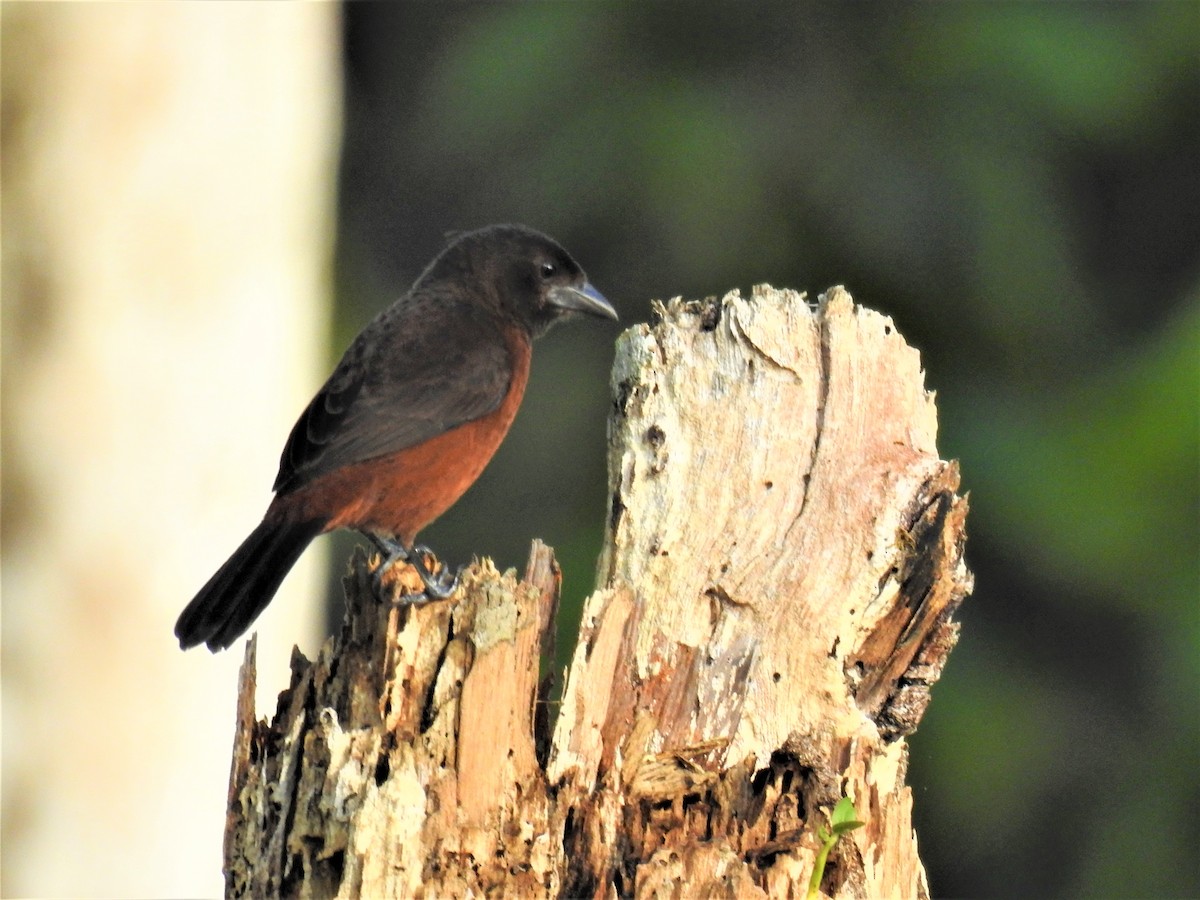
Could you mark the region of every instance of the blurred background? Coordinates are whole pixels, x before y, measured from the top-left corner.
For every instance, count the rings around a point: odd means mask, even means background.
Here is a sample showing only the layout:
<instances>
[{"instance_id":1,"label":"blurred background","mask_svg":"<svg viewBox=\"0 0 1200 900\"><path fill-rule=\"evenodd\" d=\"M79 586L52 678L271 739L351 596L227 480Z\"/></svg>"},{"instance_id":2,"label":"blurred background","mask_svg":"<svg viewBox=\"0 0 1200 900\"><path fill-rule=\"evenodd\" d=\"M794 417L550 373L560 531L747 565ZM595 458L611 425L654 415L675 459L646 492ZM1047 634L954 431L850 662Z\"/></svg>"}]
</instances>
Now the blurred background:
<instances>
[{"instance_id":1,"label":"blurred background","mask_svg":"<svg viewBox=\"0 0 1200 900\"><path fill-rule=\"evenodd\" d=\"M178 653L169 630L180 608L261 516L286 431L354 333L409 284L454 230L518 220L558 237L630 324L648 319L651 298L708 296L762 282L816 293L844 283L858 302L887 313L921 354L942 415L941 455L961 459L976 592L961 609L962 636L910 748L920 848L935 896L1200 896L1200 163L1200 8L1193 2L1138 4L361 3L346 5L3 5L3 895L216 895L238 651ZM449 560L491 554L501 566L521 565L535 535L556 547L565 572L561 632L568 648L592 577L605 514L604 433L614 326L562 327L539 344L527 398L511 435L477 486L422 537ZM326 539L327 577L297 571L260 622L260 714L270 714L293 641L311 655L325 632L311 598L326 596L329 622L340 618L338 580L353 538Z\"/></svg>"}]
</instances>

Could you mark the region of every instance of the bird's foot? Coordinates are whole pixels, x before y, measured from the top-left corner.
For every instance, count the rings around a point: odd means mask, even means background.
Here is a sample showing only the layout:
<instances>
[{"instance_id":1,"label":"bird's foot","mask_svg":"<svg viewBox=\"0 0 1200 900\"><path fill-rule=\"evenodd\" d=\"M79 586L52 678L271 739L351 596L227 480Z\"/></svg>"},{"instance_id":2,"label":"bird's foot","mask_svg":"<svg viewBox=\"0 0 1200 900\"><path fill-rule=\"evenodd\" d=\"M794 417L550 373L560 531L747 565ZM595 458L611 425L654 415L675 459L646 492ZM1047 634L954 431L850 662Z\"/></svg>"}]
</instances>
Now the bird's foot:
<instances>
[{"instance_id":1,"label":"bird's foot","mask_svg":"<svg viewBox=\"0 0 1200 900\"><path fill-rule=\"evenodd\" d=\"M416 545L410 551L409 562L420 578L425 589L421 592L402 595L396 602L402 604L416 604L447 599L453 595L459 584L459 571L444 564L438 565L436 571L425 561L430 558L437 565L436 557L426 545Z\"/></svg>"},{"instance_id":2,"label":"bird's foot","mask_svg":"<svg viewBox=\"0 0 1200 900\"><path fill-rule=\"evenodd\" d=\"M373 587L378 596L388 596L384 589L384 579L388 571L398 562L407 562L419 577L423 586L423 591L402 594L398 597L392 597L392 602L398 605L416 605L451 597L459 585L459 571L444 564L438 565L435 555L427 546L419 545L409 548L397 541L370 534L369 538L381 555L381 562L373 574ZM433 560L432 565L426 560Z\"/></svg>"}]
</instances>

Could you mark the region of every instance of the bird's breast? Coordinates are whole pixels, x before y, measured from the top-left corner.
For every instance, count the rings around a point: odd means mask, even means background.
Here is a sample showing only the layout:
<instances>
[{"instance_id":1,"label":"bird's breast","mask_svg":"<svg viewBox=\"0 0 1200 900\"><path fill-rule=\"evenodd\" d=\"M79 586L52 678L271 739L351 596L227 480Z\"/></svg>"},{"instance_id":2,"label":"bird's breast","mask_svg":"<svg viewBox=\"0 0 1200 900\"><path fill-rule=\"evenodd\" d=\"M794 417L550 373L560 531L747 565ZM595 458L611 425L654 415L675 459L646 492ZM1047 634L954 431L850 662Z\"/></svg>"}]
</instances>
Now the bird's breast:
<instances>
[{"instance_id":1,"label":"bird's breast","mask_svg":"<svg viewBox=\"0 0 1200 900\"><path fill-rule=\"evenodd\" d=\"M419 531L451 507L478 478L504 439L517 413L529 376L531 352L530 340L514 327L504 331L512 372L507 392L498 408L481 417L459 425L417 445L383 456L344 466L324 474L294 492L278 497L271 511L288 519L328 517L327 531L349 528L389 535L410 546Z\"/></svg>"}]
</instances>

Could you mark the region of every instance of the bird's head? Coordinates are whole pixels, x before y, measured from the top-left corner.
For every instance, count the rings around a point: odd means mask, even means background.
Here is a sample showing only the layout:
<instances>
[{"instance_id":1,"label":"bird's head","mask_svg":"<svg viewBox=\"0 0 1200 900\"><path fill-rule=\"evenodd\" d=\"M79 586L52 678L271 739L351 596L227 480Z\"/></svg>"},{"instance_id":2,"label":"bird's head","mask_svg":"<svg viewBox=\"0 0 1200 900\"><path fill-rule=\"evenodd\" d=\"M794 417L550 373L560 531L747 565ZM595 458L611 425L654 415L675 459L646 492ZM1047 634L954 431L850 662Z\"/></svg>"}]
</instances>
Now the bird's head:
<instances>
[{"instance_id":1,"label":"bird's head","mask_svg":"<svg viewBox=\"0 0 1200 900\"><path fill-rule=\"evenodd\" d=\"M440 271L456 273L461 281L472 283L485 295L486 302L524 326L534 338L539 336L555 323L579 313L617 320L618 316L610 303L591 285L582 269L564 248L546 235L520 225L497 225L458 235L431 266L430 275Z\"/></svg>"}]
</instances>

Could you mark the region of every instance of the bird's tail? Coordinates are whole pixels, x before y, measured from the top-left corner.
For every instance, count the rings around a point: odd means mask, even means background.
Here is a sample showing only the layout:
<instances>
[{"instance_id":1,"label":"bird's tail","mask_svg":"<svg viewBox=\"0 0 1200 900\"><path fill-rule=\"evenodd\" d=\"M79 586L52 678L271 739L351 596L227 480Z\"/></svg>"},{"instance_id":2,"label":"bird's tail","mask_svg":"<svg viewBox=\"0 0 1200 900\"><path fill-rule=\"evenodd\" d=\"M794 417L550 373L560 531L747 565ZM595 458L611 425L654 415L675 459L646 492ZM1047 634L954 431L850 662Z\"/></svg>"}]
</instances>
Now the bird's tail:
<instances>
[{"instance_id":1,"label":"bird's tail","mask_svg":"<svg viewBox=\"0 0 1200 900\"><path fill-rule=\"evenodd\" d=\"M184 650L204 642L212 652L227 648L244 633L270 602L284 578L311 541L323 532L326 521L320 519L306 522L263 521L203 587L180 615L174 632Z\"/></svg>"}]
</instances>

